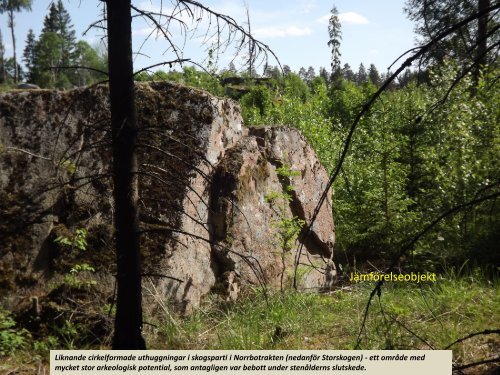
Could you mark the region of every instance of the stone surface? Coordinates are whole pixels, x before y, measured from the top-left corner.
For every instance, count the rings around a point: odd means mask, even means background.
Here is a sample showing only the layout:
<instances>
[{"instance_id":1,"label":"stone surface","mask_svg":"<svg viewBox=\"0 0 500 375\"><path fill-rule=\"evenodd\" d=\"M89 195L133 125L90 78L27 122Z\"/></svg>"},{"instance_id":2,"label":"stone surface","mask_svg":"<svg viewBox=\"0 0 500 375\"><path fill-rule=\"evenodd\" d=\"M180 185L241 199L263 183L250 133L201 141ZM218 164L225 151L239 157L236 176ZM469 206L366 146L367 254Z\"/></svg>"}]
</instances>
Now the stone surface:
<instances>
[{"instance_id":1,"label":"stone surface","mask_svg":"<svg viewBox=\"0 0 500 375\"><path fill-rule=\"evenodd\" d=\"M226 293L229 300L237 299L238 291L246 284L279 287L282 273L285 283L290 283L296 246L284 255L279 243L280 231L278 223L285 218L294 216L308 223L328 178L312 149L297 131L278 127L244 128L239 110L235 103L212 96L205 92L168 83L137 85L137 97L140 132L139 136L141 235L145 295L170 299L179 311L190 312L211 290ZM68 273L75 264L90 263L103 279L114 273L112 186L109 179L111 160L108 126L109 114L108 90L105 86L65 92L45 90L12 91L0 95L0 288L3 299L15 304L14 290L25 290L18 297L30 296L50 279ZM305 240L298 274L301 288L316 289L331 284L335 275L331 251L335 240L331 204L329 200L321 211L311 233ZM88 229L86 251L54 241L57 237L73 238L76 228ZM280 192L287 186L293 186L290 202L284 202L279 209L267 197ZM279 176L276 169L284 165L297 172L287 180ZM112 291L112 277L108 277L109 287Z\"/></svg>"}]
</instances>

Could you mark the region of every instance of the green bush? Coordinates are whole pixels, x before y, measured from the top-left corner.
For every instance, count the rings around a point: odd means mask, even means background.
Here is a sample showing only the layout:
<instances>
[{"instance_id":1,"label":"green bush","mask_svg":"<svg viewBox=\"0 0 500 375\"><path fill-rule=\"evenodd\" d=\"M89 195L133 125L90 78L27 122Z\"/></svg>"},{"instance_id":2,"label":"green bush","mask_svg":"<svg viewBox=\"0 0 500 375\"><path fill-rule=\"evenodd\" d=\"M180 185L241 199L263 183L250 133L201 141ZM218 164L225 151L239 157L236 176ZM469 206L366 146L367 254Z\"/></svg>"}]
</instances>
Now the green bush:
<instances>
[{"instance_id":1,"label":"green bush","mask_svg":"<svg viewBox=\"0 0 500 375\"><path fill-rule=\"evenodd\" d=\"M28 331L24 329L16 328L16 323L12 317L9 311L0 308L0 356L9 355L16 351L16 350L26 348L28 344L30 336Z\"/></svg>"}]
</instances>

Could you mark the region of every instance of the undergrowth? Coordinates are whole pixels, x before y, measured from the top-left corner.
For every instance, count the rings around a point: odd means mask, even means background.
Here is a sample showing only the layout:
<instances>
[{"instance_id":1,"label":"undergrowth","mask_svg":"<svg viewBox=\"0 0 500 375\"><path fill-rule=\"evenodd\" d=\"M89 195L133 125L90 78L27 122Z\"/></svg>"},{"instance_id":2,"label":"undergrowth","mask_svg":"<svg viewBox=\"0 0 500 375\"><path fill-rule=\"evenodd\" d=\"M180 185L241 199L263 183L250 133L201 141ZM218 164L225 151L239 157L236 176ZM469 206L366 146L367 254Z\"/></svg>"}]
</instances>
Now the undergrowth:
<instances>
[{"instance_id":1,"label":"undergrowth","mask_svg":"<svg viewBox=\"0 0 500 375\"><path fill-rule=\"evenodd\" d=\"M332 349L340 350L355 348L368 297L375 284L367 282L343 286L328 293L318 294L289 291L283 294L277 292L266 299L259 290L249 290L236 302L226 302L221 297L209 296L197 311L187 317L177 315L163 304L161 312L147 318L144 334L150 349ZM472 333L496 328L500 319L500 305L499 280L489 278L481 271L469 272L465 275L450 271L444 276L438 276L437 281L422 284L388 283L383 286L380 298L376 295L367 314L366 327L360 336L360 349L443 349L457 340ZM1 356L0 363L8 364L10 370L17 363L29 360L48 358L49 349L66 349L75 348L72 332L81 336L86 327L65 331L64 339L33 340L25 329L15 324L11 314L2 309L0 326L8 328L0 337ZM490 358L500 350L500 334L479 335L452 346L454 362L465 363ZM95 342L88 348L107 348L107 344ZM0 365L0 370L5 369L7 365Z\"/></svg>"},{"instance_id":2,"label":"undergrowth","mask_svg":"<svg viewBox=\"0 0 500 375\"><path fill-rule=\"evenodd\" d=\"M344 287L326 294L309 294L290 291L283 295L275 294L266 301L263 295L256 290L247 294L238 303L230 304L214 297L207 299L200 309L191 316L183 318L173 315L158 317L147 334L151 348L166 349L353 349L356 343L368 298L374 284L369 282ZM419 285L395 283L384 285L380 298L376 296L372 303L367 316L366 326L360 337L360 349L443 349L458 339L472 333L495 328L500 320L500 296L498 279L488 279L478 270L466 276L459 276L451 272L444 276L440 276L436 282ZM452 346L455 362L466 363L478 358L483 359L500 350L500 335L481 335Z\"/></svg>"}]
</instances>

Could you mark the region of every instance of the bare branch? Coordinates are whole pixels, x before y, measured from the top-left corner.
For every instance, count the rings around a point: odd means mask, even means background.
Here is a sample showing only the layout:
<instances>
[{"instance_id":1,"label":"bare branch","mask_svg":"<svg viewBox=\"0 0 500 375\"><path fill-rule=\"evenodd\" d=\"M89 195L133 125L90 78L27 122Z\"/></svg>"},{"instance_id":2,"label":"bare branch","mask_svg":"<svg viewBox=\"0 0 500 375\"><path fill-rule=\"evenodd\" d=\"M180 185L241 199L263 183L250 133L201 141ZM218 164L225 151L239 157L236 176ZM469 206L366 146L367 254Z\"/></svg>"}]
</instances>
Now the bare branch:
<instances>
[{"instance_id":1,"label":"bare branch","mask_svg":"<svg viewBox=\"0 0 500 375\"><path fill-rule=\"evenodd\" d=\"M65 69L69 70L71 69L73 70L82 69L97 72L104 75L108 76L108 72L103 71L99 69L85 66L52 66L48 68L51 70Z\"/></svg>"},{"instance_id":2,"label":"bare branch","mask_svg":"<svg viewBox=\"0 0 500 375\"><path fill-rule=\"evenodd\" d=\"M494 363L500 363L500 356L493 358L475 362L464 365L454 367L455 370L462 370L473 367L478 366L483 364Z\"/></svg>"},{"instance_id":3,"label":"bare branch","mask_svg":"<svg viewBox=\"0 0 500 375\"><path fill-rule=\"evenodd\" d=\"M447 350L451 348L454 345L460 343L469 339L480 335L499 334L500 334L500 329L488 329L480 332L478 332L472 333L457 340L445 347L443 350Z\"/></svg>"},{"instance_id":4,"label":"bare branch","mask_svg":"<svg viewBox=\"0 0 500 375\"><path fill-rule=\"evenodd\" d=\"M189 59L175 59L177 60L167 61L151 65L134 72L134 76L139 74L142 72L147 71L155 67L167 65L169 65L169 67L172 67L173 64L177 64L178 63L182 65L182 63L192 61Z\"/></svg>"},{"instance_id":5,"label":"bare branch","mask_svg":"<svg viewBox=\"0 0 500 375\"><path fill-rule=\"evenodd\" d=\"M8 146L2 147L0 144L0 152L6 150L4 151L9 151L20 152L40 159L49 161L53 161L53 159L48 157L43 157L45 156L38 155L27 150L22 149L14 147Z\"/></svg>"}]
</instances>

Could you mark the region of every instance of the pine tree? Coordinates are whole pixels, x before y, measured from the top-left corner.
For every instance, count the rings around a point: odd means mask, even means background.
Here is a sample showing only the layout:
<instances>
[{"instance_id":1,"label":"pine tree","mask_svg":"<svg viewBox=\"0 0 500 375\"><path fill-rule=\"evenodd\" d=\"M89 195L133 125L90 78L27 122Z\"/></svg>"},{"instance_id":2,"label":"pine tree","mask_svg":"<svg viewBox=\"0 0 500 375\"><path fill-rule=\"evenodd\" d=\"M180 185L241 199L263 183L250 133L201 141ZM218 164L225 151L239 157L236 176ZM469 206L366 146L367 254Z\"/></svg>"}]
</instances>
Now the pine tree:
<instances>
[{"instance_id":1,"label":"pine tree","mask_svg":"<svg viewBox=\"0 0 500 375\"><path fill-rule=\"evenodd\" d=\"M23 53L23 61L27 69L26 75L26 79L30 82L34 82L36 79L36 64L35 66L36 60L36 42L35 35L32 29L30 29L27 36Z\"/></svg>"},{"instance_id":2,"label":"pine tree","mask_svg":"<svg viewBox=\"0 0 500 375\"><path fill-rule=\"evenodd\" d=\"M16 42L14 30L15 23L14 22L14 12L19 12L24 9L25 10L31 10L32 0L0 0L0 15L7 11L8 17L8 26L11 30L12 41L13 49L13 59L14 71L13 76L14 82L18 82L19 78L19 73L16 52Z\"/></svg>"},{"instance_id":3,"label":"pine tree","mask_svg":"<svg viewBox=\"0 0 500 375\"><path fill-rule=\"evenodd\" d=\"M381 78L379 73L378 70L374 64L371 64L368 71L368 77L371 82L372 83L376 86L380 86L381 82Z\"/></svg>"},{"instance_id":4,"label":"pine tree","mask_svg":"<svg viewBox=\"0 0 500 375\"><path fill-rule=\"evenodd\" d=\"M340 56L341 56L340 49L340 43L342 38L341 31L341 25L338 16L338 11L334 5L331 10L331 15L328 28L329 36L328 46L331 48L331 63L332 73L334 77L340 77L340 63L341 65Z\"/></svg>"}]
</instances>

